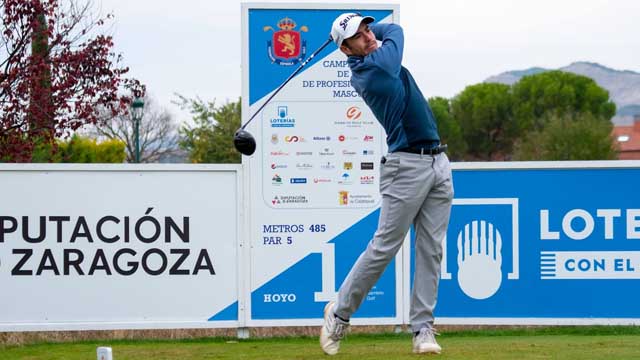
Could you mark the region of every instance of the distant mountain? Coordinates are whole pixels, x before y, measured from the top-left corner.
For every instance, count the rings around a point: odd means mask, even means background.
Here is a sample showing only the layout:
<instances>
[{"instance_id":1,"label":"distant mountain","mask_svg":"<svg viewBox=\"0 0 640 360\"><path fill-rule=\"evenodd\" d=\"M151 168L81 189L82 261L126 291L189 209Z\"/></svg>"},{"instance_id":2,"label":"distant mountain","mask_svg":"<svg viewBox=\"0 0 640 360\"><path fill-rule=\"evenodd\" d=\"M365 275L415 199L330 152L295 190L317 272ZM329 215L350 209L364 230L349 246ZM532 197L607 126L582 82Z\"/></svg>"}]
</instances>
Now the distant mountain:
<instances>
[{"instance_id":1,"label":"distant mountain","mask_svg":"<svg viewBox=\"0 0 640 360\"><path fill-rule=\"evenodd\" d=\"M556 69L563 71L585 76L592 78L599 85L609 91L610 98L616 104L617 110L616 116L611 121L617 125L627 125L633 123L633 116L640 113L640 73L627 70L617 70L606 67L596 63L586 62L575 62L567 66ZM531 75L552 70L538 67L533 67L525 70L518 70L505 72L498 75L489 77L485 82L493 82L511 85L517 82L524 76Z\"/></svg>"}]
</instances>

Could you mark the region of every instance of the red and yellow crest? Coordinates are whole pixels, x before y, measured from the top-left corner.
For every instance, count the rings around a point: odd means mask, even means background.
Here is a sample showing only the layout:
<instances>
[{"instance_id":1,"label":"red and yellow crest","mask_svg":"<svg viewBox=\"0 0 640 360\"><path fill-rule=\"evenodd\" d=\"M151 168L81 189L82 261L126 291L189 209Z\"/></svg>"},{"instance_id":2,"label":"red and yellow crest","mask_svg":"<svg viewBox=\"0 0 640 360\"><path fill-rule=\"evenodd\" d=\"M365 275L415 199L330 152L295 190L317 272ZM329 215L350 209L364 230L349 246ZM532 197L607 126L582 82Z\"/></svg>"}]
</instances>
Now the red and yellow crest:
<instances>
[{"instance_id":1,"label":"red and yellow crest","mask_svg":"<svg viewBox=\"0 0 640 360\"><path fill-rule=\"evenodd\" d=\"M308 32L307 26L301 26L299 31L294 30L297 25L293 19L286 17L279 21L277 26L280 30L276 31L270 26L266 26L262 29L266 32L270 30L273 31L272 39L267 42L268 53L272 62L279 65L288 66L293 65L303 60L306 52L306 42L301 37L301 32Z\"/></svg>"}]
</instances>

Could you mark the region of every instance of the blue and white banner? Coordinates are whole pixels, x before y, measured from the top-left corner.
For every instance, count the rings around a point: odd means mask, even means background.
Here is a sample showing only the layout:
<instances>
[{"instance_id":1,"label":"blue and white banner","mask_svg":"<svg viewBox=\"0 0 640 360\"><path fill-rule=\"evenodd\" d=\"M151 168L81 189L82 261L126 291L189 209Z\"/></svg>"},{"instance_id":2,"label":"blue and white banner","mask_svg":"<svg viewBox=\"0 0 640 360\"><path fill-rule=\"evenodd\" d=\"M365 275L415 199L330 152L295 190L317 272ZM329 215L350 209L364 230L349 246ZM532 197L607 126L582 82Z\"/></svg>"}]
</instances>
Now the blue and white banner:
<instances>
[{"instance_id":1,"label":"blue and white banner","mask_svg":"<svg viewBox=\"0 0 640 360\"><path fill-rule=\"evenodd\" d=\"M633 165L628 162L570 163L523 164L547 168L514 169L520 163L506 163L492 169L460 169L454 171L455 196L448 233L443 245L445 249L436 315L445 322L460 323L556 323L563 319L640 319L634 293L640 285L640 193L637 188L640 177L638 166L625 168L619 165Z\"/></svg>"},{"instance_id":2,"label":"blue and white banner","mask_svg":"<svg viewBox=\"0 0 640 360\"><path fill-rule=\"evenodd\" d=\"M332 43L304 67L261 112L248 128L257 140L257 151L252 157L243 159L250 193L250 276L248 280L250 296L245 307L247 325L277 324L288 325L319 323L326 303L336 298L336 292L353 264L372 236L377 226L379 201L379 161L386 148L383 129L350 84L350 74L346 56ZM243 7L245 39L243 59L243 121L247 120L286 79L300 66L300 62L317 49L328 39L333 20L342 13L354 10L375 17L377 22L392 22L397 15L397 6L331 4L326 6L294 4L250 4ZM370 323L401 323L402 270L399 256L389 267L367 298L354 320Z\"/></svg>"}]
</instances>

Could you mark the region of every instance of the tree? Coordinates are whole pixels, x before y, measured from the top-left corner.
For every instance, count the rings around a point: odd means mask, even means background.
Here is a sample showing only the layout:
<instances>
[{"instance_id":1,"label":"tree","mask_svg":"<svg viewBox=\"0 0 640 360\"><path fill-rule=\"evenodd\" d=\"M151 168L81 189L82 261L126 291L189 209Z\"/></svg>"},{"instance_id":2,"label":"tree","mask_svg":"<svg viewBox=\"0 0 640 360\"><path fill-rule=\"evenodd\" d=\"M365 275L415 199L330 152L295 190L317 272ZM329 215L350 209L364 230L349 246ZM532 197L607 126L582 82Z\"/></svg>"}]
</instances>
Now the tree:
<instances>
[{"instance_id":1,"label":"tree","mask_svg":"<svg viewBox=\"0 0 640 360\"><path fill-rule=\"evenodd\" d=\"M525 132L515 148L514 158L521 160L589 160L612 159L616 156L611 135L612 125L610 121L616 110L614 103L610 101L608 92L596 84L594 80L584 76L558 71L552 71L524 77L517 83L513 85L514 107L514 119L521 124Z\"/></svg>"},{"instance_id":2,"label":"tree","mask_svg":"<svg viewBox=\"0 0 640 360\"><path fill-rule=\"evenodd\" d=\"M613 125L608 118L599 117L589 112L584 113L566 114L560 115L556 114L546 115L542 121L546 124L542 129L529 132L517 142L514 152L514 159L519 160L609 160L617 158L611 133Z\"/></svg>"},{"instance_id":3,"label":"tree","mask_svg":"<svg viewBox=\"0 0 640 360\"><path fill-rule=\"evenodd\" d=\"M472 159L490 160L501 159L510 154L513 144L521 132L519 124L514 121L512 109L513 101L509 85L493 83L482 83L467 87L451 101L451 114L458 123L461 130L463 140L468 145L468 153L467 158Z\"/></svg>"},{"instance_id":4,"label":"tree","mask_svg":"<svg viewBox=\"0 0 640 360\"><path fill-rule=\"evenodd\" d=\"M567 115L590 113L597 117L609 120L615 115L616 109L615 104L609 100L608 91L600 87L591 78L562 71L551 71L523 77L520 81L513 85L514 107L514 115L516 122L520 123L525 131L531 130L540 131L545 125L545 121L553 118L553 113L561 118Z\"/></svg>"},{"instance_id":5,"label":"tree","mask_svg":"<svg viewBox=\"0 0 640 360\"><path fill-rule=\"evenodd\" d=\"M441 139L441 143L446 144L449 146L447 153L452 160L458 160L463 159L467 149L467 145L462 136L462 131L458 122L457 123L451 114L451 104L450 100L442 97L433 97L428 100L437 121L439 134Z\"/></svg>"},{"instance_id":6,"label":"tree","mask_svg":"<svg viewBox=\"0 0 640 360\"><path fill-rule=\"evenodd\" d=\"M189 152L190 160L194 163L241 163L240 153L234 148L233 139L235 132L241 125L241 101L228 102L220 106L215 106L215 101L205 102L198 98L189 99L179 96L181 106L190 111L193 116L194 126L184 125L180 130L181 137L180 146Z\"/></svg>"},{"instance_id":7,"label":"tree","mask_svg":"<svg viewBox=\"0 0 640 360\"><path fill-rule=\"evenodd\" d=\"M165 109L161 109L151 97L145 95L144 100L143 116L140 121L139 130L140 162L144 163L157 162L166 157L175 154L178 150L178 127L170 113ZM130 114L126 113L113 116L109 108L105 108L100 111L101 118L95 126L89 127L87 132L90 136L101 140L106 139L118 140L124 143L126 147L126 160L131 163L135 162L135 139L134 122Z\"/></svg>"},{"instance_id":8,"label":"tree","mask_svg":"<svg viewBox=\"0 0 640 360\"><path fill-rule=\"evenodd\" d=\"M121 58L112 52L113 37L95 33L113 16L95 17L91 12L91 3L80 4L74 0L2 0L0 4L2 19L0 28L0 161L30 161L34 148L41 144L53 144L52 149L56 148L53 139L69 135L84 124L95 123L98 118L97 107L104 107L116 114L126 112L131 98L118 92L124 87L140 97L145 89L136 79L124 78L129 69L119 65Z\"/></svg>"}]
</instances>

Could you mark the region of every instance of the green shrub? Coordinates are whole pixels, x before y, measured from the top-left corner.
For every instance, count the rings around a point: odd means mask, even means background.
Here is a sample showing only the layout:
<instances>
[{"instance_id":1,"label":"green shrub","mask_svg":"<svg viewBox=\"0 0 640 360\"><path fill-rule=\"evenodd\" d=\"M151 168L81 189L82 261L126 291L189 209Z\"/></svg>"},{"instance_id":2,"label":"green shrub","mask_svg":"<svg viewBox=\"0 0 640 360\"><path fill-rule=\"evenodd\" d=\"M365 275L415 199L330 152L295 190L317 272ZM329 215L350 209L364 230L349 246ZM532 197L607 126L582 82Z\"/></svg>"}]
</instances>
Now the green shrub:
<instances>
[{"instance_id":1,"label":"green shrub","mask_svg":"<svg viewBox=\"0 0 640 360\"><path fill-rule=\"evenodd\" d=\"M45 143L38 143L34 148L32 162L36 163L40 162L61 163L123 163L126 157L125 148L125 143L118 140L108 140L98 143L95 139L74 135L67 141L57 140L55 144Z\"/></svg>"}]
</instances>

